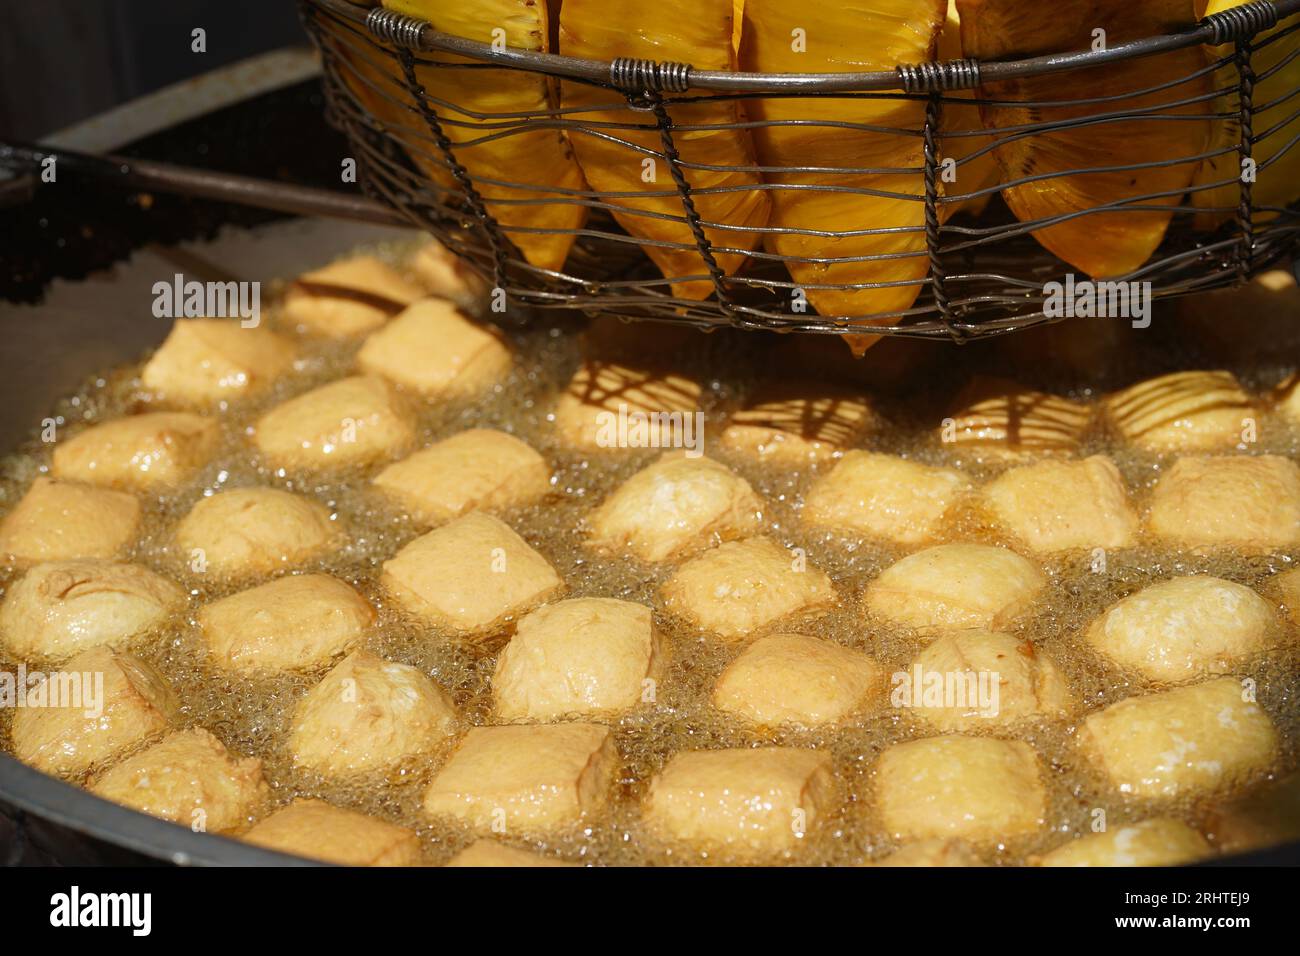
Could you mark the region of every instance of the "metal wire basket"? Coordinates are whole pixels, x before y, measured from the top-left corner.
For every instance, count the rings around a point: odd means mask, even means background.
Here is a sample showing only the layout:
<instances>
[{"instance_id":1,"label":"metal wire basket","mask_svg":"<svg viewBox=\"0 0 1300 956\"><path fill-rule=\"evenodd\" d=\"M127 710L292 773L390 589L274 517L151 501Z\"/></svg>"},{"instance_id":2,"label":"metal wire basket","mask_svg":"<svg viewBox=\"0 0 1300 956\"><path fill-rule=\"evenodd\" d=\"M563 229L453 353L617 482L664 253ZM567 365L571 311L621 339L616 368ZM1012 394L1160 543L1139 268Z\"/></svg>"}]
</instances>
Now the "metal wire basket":
<instances>
[{"instance_id":1,"label":"metal wire basket","mask_svg":"<svg viewBox=\"0 0 1300 956\"><path fill-rule=\"evenodd\" d=\"M1033 233L1074 219L1144 211L1173 216L1154 254L1112 282L1143 282L1156 299L1232 285L1294 254L1300 222L1296 206L1263 206L1246 176L1191 184L1175 193L1147 193L1023 222L996 204L976 218L948 214L964 203L1048 178L1197 164L1220 157L1248 160L1268 141L1269 162L1279 162L1300 141L1300 90L1257 104L1253 55L1300 30L1300 0L1256 0L1173 32L1093 50L994 62L963 59L900 65L888 72L767 74L696 70L688 64L621 59L605 62L501 47L440 33L425 21L341 0L301 0L302 21L322 54L330 118L351 140L365 188L438 237L508 301L535 308L577 309L591 315L782 331L951 337L959 342L1058 320L1046 306L1048 285L1076 271L1035 241ZM706 128L757 130L774 122L750 119L758 100L916 101L923 123L913 128L833 124L918 143L920 165L863 169L786 165L733 167L752 179L731 191L809 188L850 196L866 193L916 205L915 223L903 227L853 221L843 229L710 221L701 213L702 191L691 183L701 166L682 158L681 140L696 128L679 116L701 103L739 102L738 122ZM1238 141L1197 153L1124 164L1092 165L999 181L973 193L952 193L943 187L945 153L965 144L963 164L1013 142L1099 123L1156 124L1189 120L1236 122ZM631 160L665 163L672 182L637 197L676 197L681 214L648 213L626 194L602 194L580 182L573 188L537 184L523 167L510 179L479 177L461 159L471 144L554 129L561 137L596 136L627 149ZM1223 44L1205 55L1205 66L1179 79L1117 96L1008 102L983 95L989 85L1054 74L1064 77L1107 64ZM477 69L499 76L524 74L610 93L597 111L588 106L485 113L439 96L438 71ZM853 293L910 286L904 306L858 314L816 314L807 299L825 291ZM1045 111L1067 104L1073 113L991 130L969 121L956 131L944 123L952 111L1015 107ZM1236 206L1208 208L1222 220L1215 229L1194 229L1190 192L1236 185ZM912 249L879 255L837 256L835 246L847 238L913 234ZM531 264L519 244L546 233L574 238L561 266ZM520 224L509 209L584 209L585 222L552 227ZM692 252L699 268L666 276L646 252L657 248ZM914 258L916 277L903 281L870 281L870 262ZM628 215L677 223L681 241L629 233ZM853 174L913 176L918 188L895 191L854 187ZM782 251L780 239L803 235L825 244L812 255ZM834 278L860 281L808 282L809 264ZM1283 70L1300 51L1293 50L1267 73ZM656 131L658 149L633 141ZM726 238L742 233L757 239L727 246ZM1273 111L1265 128L1255 129L1265 108ZM834 269L861 262L849 277ZM1086 74L1071 83L1087 93Z\"/></svg>"}]
</instances>

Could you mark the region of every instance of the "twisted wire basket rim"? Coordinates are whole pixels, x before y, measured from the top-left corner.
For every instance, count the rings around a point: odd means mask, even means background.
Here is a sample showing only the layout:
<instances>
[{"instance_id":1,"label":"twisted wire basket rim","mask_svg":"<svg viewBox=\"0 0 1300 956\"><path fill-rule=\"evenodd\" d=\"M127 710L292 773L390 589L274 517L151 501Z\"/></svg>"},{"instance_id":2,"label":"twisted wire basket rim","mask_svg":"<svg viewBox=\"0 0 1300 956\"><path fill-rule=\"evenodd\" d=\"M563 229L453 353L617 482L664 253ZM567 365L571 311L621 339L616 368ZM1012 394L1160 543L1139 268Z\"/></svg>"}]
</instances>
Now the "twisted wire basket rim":
<instances>
[{"instance_id":1,"label":"twisted wire basket rim","mask_svg":"<svg viewBox=\"0 0 1300 956\"><path fill-rule=\"evenodd\" d=\"M1202 45L1217 45L1247 39L1300 12L1300 0L1253 0L1165 34L1109 45L1103 49L1054 53L1008 60L953 60L899 65L888 71L780 73L698 70L685 63L634 62L661 68L663 75L646 77L644 71L630 69L624 59L596 60L508 47L497 49L491 44L438 32L426 21L379 7L364 7L348 0L303 0L355 24L393 44L413 51L453 53L499 67L512 67L560 78L635 89L650 88L681 93L689 89L760 94L887 91L922 92L972 88L983 84L1062 73Z\"/></svg>"},{"instance_id":2,"label":"twisted wire basket rim","mask_svg":"<svg viewBox=\"0 0 1300 956\"><path fill-rule=\"evenodd\" d=\"M724 326L772 331L839 334L861 330L870 334L952 338L959 342L1055 322L1025 290L1041 287L1042 268L1033 267L1033 282L1017 278L1025 269L994 248L991 259L975 247L999 242L1010 248L1055 219L993 224L982 230L941 222L935 212L943 201L929 183L936 171L937 142L945 136L938 116L942 104L983 105L983 99L944 95L1007 79L1011 75L1075 72L1109 62L1204 45L1215 47L1218 58L1190 74L1143 91L1177 95L1174 88L1230 65L1252 86L1262 78L1249 70L1250 54L1300 31L1300 0L1256 0L1214 15L1166 37L1114 46L1107 50L989 63L969 59L898 65L892 72L845 74L695 73L689 64L625 58L594 61L489 45L439 33L426 21L380 7L358 5L340 0L300 0L304 23L326 60L326 75L343 68L375 93L381 90L334 47L341 43L376 70L395 57L406 78L397 83L427 122L399 128L417 141L416 151L452 173L461 190L430 187L394 151L414 148L385 121L378 123L341 76L326 84L327 101L337 123L376 168L364 186L438 237L513 300L532 308L582 310L585 314L689 324L708 329ZM508 69L604 88L621 94L622 108L657 119L653 127L634 121L607 124L616 129L658 129L665 138L665 107L701 100L815 97L918 100L928 104L924 128L883 130L894 135L922 136L926 145L925 166L908 172L926 175L926 223L902 231L924 233L926 246L906 253L905 258L929 258L927 275L895 281L836 282L823 288L841 291L915 285L928 300L891 311L848 317L774 307L767 299L789 289L821 290L824 285L775 274L781 264L824 260L717 245L701 235L709 224L689 201L695 193L680 174L692 165L679 156L649 152L669 159L685 217L663 215L701 234L681 242L638 237L603 222L573 227L508 226L509 240L477 191L479 184L526 190L527 184L481 177L457 165L441 124L479 128L472 110L457 118L463 107L428 94L414 77L415 64L465 70ZM1300 225L1293 211L1252 202L1239 208L1234 232L1207 237L1191 246L1170 246L1165 255L1111 281L1161 275L1155 299L1239 283L1300 246ZM589 255L599 247L613 252L614 261L593 272L594 259L555 270L527 262L513 247L513 236L523 234L571 234ZM638 275L647 245L698 252L705 271L685 276ZM520 123L565 129L584 123L548 110L540 123L532 114L482 114L506 122L490 124L488 139L516 133ZM604 214L620 207L587 188L554 201L495 197L495 204L579 203ZM718 299L687 300L660 290L675 281L714 281ZM759 269L747 275L724 273L710 257L715 253L734 253L759 262ZM1062 217L1139 208L1181 215L1196 212L1190 206L1131 206L1144 195ZM1276 104L1256 105L1243 89L1243 131L1249 130L1249 116L1292 99L1296 92L1279 97ZM1212 102L1232 86L1153 108L1161 110L1186 103ZM1252 213L1266 210L1284 217L1263 229L1252 223ZM328 39L317 24L332 20L350 40ZM1073 106L1130 97L1119 97L1064 101ZM412 111L411 104L380 92L393 105ZM1244 146L1222 148L1221 153L1251 152L1249 139ZM1025 126L1025 135L1038 135L1048 123ZM948 286L961 287L963 296L953 299ZM941 236L956 234L963 241L944 243ZM1007 187L1003 182L984 191L992 195ZM1208 158L1200 155L1169 162L1175 164ZM1241 112L1231 109L1217 119L1229 120ZM970 254L984 255L980 272ZM850 257L855 262L895 256ZM1146 118L1178 118L1157 111ZM1115 118L1125 119L1133 110L1120 109ZM1282 151L1298 147L1300 133ZM427 151L432 146L443 156L441 162ZM1279 27L1256 44L1256 35ZM765 182L745 189L779 187ZM1300 111L1278 125L1285 126L1300 116ZM1216 119L1213 111L1192 119Z\"/></svg>"}]
</instances>

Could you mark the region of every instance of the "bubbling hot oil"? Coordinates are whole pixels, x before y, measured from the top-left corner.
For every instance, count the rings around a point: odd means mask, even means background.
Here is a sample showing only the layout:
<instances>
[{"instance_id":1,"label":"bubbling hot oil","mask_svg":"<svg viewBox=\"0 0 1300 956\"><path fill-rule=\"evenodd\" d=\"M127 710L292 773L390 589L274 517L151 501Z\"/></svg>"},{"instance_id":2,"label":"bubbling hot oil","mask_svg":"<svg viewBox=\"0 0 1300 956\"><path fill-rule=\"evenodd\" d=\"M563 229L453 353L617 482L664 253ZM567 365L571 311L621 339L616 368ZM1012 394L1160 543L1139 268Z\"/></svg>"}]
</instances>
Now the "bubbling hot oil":
<instances>
[{"instance_id":1,"label":"bubbling hot oil","mask_svg":"<svg viewBox=\"0 0 1300 956\"><path fill-rule=\"evenodd\" d=\"M185 583L193 595L188 614L132 648L165 673L182 703L179 724L208 728L235 752L261 757L277 803L311 795L417 829L432 863L443 861L474 838L462 828L429 821L420 811L420 795L450 747L394 771L337 782L296 771L284 750L293 707L322 673L253 678L221 672L205 662L194 614L204 604L247 586L191 572L169 538L174 525L200 497L225 489L259 484L304 494L327 505L346 534L347 544L312 567L353 583L380 612L364 646L387 658L416 666L453 695L463 727L491 722L490 681L505 635L482 642L455 640L394 608L377 583L382 562L421 532L370 492L371 469L324 475L291 474L264 466L245 440L247 427L268 407L352 371L357 346L304 339L297 369L262 397L220 411L225 441L211 463L189 483L145 501L144 531L131 558ZM880 857L898 846L873 812L873 764L889 745L933 733L907 713L885 707L826 729L756 728L712 710L708 697L720 671L741 651L656 612L671 662L654 701L611 722L622 761L612 797L602 814L567 832L513 842L566 860L625 865L727 861L690 847L658 844L640 827L637 808L651 778L675 752L689 749L779 744L824 749L835 762L839 800L829 817L816 822L792 862L815 865L855 863ZM502 516L553 563L574 596L607 596L659 606L658 590L670 569L597 554L583 546L581 520L603 497L659 453L632 449L580 455L555 443L547 415L581 358L579 327L543 314L526 330L511 332L518 358L510 379L477 401L448 405L411 402L423 445L470 427L495 427L513 433L543 453L554 467L553 493L546 501ZM765 500L765 532L786 546L805 548L810 563L830 573L841 602L827 615L786 627L868 651L891 671L904 669L923 645L912 632L865 622L859 600L865 584L905 552L898 548L803 527L798 517L816 469L791 472L760 466L716 446L722 421L759 379L783 341L729 333L699 337L698 345L673 355L674 367L705 382L706 452L743 474ZM1297 552L1258 557L1229 553L1201 557L1148 544L1107 555L1105 573L1095 573L1090 555L1073 554L1047 562L1049 592L1013 631L1055 657L1088 713L1146 688L1091 655L1078 638L1091 620L1115 601L1164 576L1204 571L1260 589L1272 574L1293 565ZM1048 817L1038 835L981 850L988 862L1014 864L1089 829L1099 808L1113 825L1161 812L1201 825L1213 806L1264 780L1231 781L1218 793L1158 805L1121 799L1080 759L1071 742L1078 719L1066 722L1027 722L997 735L1027 740L1040 756L1049 793ZM983 480L1004 467L946 448L936 438L941 405L971 369L1017 375L986 354L934 345L947 351L938 373L901 395L876 396L882 422L861 440L861 446L961 468ZM1300 659L1293 630L1287 630L1281 646L1242 671L1258 683L1258 700L1278 726L1284 745L1269 778L1296 769L1300 738ZM152 398L139 382L140 362L93 379L56 409L61 426L100 421L149 409ZM1105 453L1118 464L1140 509L1167 461L1130 449L1099 425L1087 437L1084 454ZM49 447L35 440L4 461L0 502L6 511L49 465ZM1126 356L1128 380L1177 367L1221 367L1155 342ZM972 507L954 515L943 539L1005 543ZM1293 429L1266 416L1256 451L1296 456L1300 440ZM1258 365L1235 369L1249 389L1264 390L1289 370ZM399 264L409 249L387 246L375 251ZM8 714L0 714L0 745L8 746ZM1086 387L1072 396L1095 400Z\"/></svg>"}]
</instances>

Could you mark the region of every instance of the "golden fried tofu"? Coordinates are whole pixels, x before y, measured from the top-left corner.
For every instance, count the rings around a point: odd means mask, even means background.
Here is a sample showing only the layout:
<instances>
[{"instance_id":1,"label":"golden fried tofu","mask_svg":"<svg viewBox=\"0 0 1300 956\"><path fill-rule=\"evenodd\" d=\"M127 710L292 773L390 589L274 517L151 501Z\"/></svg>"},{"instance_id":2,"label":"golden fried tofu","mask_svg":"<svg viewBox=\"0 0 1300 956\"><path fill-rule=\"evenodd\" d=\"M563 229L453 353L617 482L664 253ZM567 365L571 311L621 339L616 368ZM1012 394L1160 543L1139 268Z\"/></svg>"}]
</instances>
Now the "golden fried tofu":
<instances>
[{"instance_id":1,"label":"golden fried tofu","mask_svg":"<svg viewBox=\"0 0 1300 956\"><path fill-rule=\"evenodd\" d=\"M947 447L959 452L969 451L977 457L1016 458L1049 455L1070 455L1077 452L1090 419L1090 411L1085 405L1060 397L1031 390L1007 380L983 377L972 380L955 401L953 409L940 427L940 437Z\"/></svg>"},{"instance_id":2,"label":"golden fried tofu","mask_svg":"<svg viewBox=\"0 0 1300 956\"><path fill-rule=\"evenodd\" d=\"M57 444L52 457L52 473L56 478L93 484L145 490L174 485L188 478L212 458L220 441L220 427L215 419L186 412L156 412L123 417L92 426Z\"/></svg>"},{"instance_id":3,"label":"golden fried tofu","mask_svg":"<svg viewBox=\"0 0 1300 956\"><path fill-rule=\"evenodd\" d=\"M312 669L354 648L377 617L374 610L356 590L346 583L324 574L303 574L286 576L213 602L200 610L197 617L212 663L226 670L273 672Z\"/></svg>"},{"instance_id":4,"label":"golden fried tofu","mask_svg":"<svg viewBox=\"0 0 1300 956\"><path fill-rule=\"evenodd\" d=\"M528 720L547 721L570 715L614 714L628 710L644 700L654 701L655 684L663 669L664 653L649 607L610 598L577 598L546 605L520 619L515 635L500 654L491 686L497 716L504 721Z\"/></svg>"},{"instance_id":5,"label":"golden fried tofu","mask_svg":"<svg viewBox=\"0 0 1300 956\"><path fill-rule=\"evenodd\" d=\"M295 566L319 556L334 542L335 530L329 510L313 500L280 490L259 487L227 490L199 500L177 526L174 539L193 569L203 568L224 575L244 575L269 572Z\"/></svg>"},{"instance_id":6,"label":"golden fried tofu","mask_svg":"<svg viewBox=\"0 0 1300 956\"><path fill-rule=\"evenodd\" d=\"M783 548L768 538L759 537L723 544L696 557L681 566L662 588L667 611L727 640L748 639L764 628L788 618L816 615L828 610L837 598L828 574L808 564L803 554Z\"/></svg>"},{"instance_id":7,"label":"golden fried tofu","mask_svg":"<svg viewBox=\"0 0 1300 956\"><path fill-rule=\"evenodd\" d=\"M78 654L28 690L23 704L14 711L11 734L14 755L31 767L53 775L75 778L166 731L178 705L165 679L153 666L138 658L102 645Z\"/></svg>"},{"instance_id":8,"label":"golden fried tofu","mask_svg":"<svg viewBox=\"0 0 1300 956\"><path fill-rule=\"evenodd\" d=\"M1077 733L1081 750L1121 794L1144 798L1171 798L1225 787L1271 765L1277 751L1277 733L1271 721L1236 677L1225 677L1123 700L1087 717Z\"/></svg>"},{"instance_id":9,"label":"golden fried tofu","mask_svg":"<svg viewBox=\"0 0 1300 956\"><path fill-rule=\"evenodd\" d=\"M241 837L243 841L283 853L315 859L342 866L375 866L379 867L418 866L422 864L422 853L418 837L413 831L362 813L334 806L319 800L299 798L260 821Z\"/></svg>"},{"instance_id":10,"label":"golden fried tofu","mask_svg":"<svg viewBox=\"0 0 1300 956\"><path fill-rule=\"evenodd\" d=\"M752 642L720 675L711 696L713 707L763 725L792 724L810 727L835 723L868 706L886 685L884 669L866 654L820 638L797 634L773 634Z\"/></svg>"},{"instance_id":11,"label":"golden fried tofu","mask_svg":"<svg viewBox=\"0 0 1300 956\"><path fill-rule=\"evenodd\" d=\"M400 605L416 616L462 635L485 635L562 592L564 583L549 562L501 520L476 511L413 540L383 565L382 581Z\"/></svg>"},{"instance_id":12,"label":"golden fried tofu","mask_svg":"<svg viewBox=\"0 0 1300 956\"><path fill-rule=\"evenodd\" d=\"M37 564L7 589L0 611L0 641L16 659L61 661L97 645L119 646L160 624L185 604L185 592L173 582L141 566L90 559Z\"/></svg>"},{"instance_id":13,"label":"golden fried tofu","mask_svg":"<svg viewBox=\"0 0 1300 956\"><path fill-rule=\"evenodd\" d=\"M415 667L384 660L366 650L355 651L333 668L298 704L290 729L288 748L295 765L330 777L397 767L436 750L450 733L457 713L449 696Z\"/></svg>"},{"instance_id":14,"label":"golden fried tofu","mask_svg":"<svg viewBox=\"0 0 1300 956\"><path fill-rule=\"evenodd\" d=\"M81 558L114 558L123 553L135 540L140 524L140 504L132 494L38 476L21 500L0 522L0 554L13 564L24 565Z\"/></svg>"},{"instance_id":15,"label":"golden fried tofu","mask_svg":"<svg viewBox=\"0 0 1300 956\"><path fill-rule=\"evenodd\" d=\"M492 429L476 428L453 435L385 468L374 480L374 486L405 510L417 524L429 527L476 510L495 510L519 507L534 503L549 492L551 471L545 459L524 442L506 433Z\"/></svg>"},{"instance_id":16,"label":"golden fried tofu","mask_svg":"<svg viewBox=\"0 0 1300 956\"><path fill-rule=\"evenodd\" d=\"M586 519L590 540L597 549L612 553L629 553L643 561L656 563L697 551L714 544L755 533L760 529L763 504L748 483L722 464L704 457L691 458L680 452L667 452L656 462L636 473L605 499Z\"/></svg>"},{"instance_id":17,"label":"golden fried tofu","mask_svg":"<svg viewBox=\"0 0 1300 956\"><path fill-rule=\"evenodd\" d=\"M486 283L454 253L437 240L431 240L420 247L410 259L409 268L414 278L427 294L452 301L462 306L467 306L483 296L487 289Z\"/></svg>"},{"instance_id":18,"label":"golden fried tofu","mask_svg":"<svg viewBox=\"0 0 1300 956\"><path fill-rule=\"evenodd\" d=\"M443 865L447 867L463 868L573 867L579 865L551 857L544 856L488 839L479 839L459 852Z\"/></svg>"},{"instance_id":19,"label":"golden fried tofu","mask_svg":"<svg viewBox=\"0 0 1300 956\"><path fill-rule=\"evenodd\" d=\"M699 383L680 375L592 359L585 362L577 371L557 403L554 414L556 434L565 444L586 451L620 448L687 448L697 453L703 451L703 434L696 415L703 390Z\"/></svg>"},{"instance_id":20,"label":"golden fried tofu","mask_svg":"<svg viewBox=\"0 0 1300 956\"><path fill-rule=\"evenodd\" d=\"M580 822L605 804L619 759L609 728L589 723L473 727L427 788L422 805L430 816L452 818L482 833L509 834L550 830Z\"/></svg>"},{"instance_id":21,"label":"golden fried tofu","mask_svg":"<svg viewBox=\"0 0 1300 956\"><path fill-rule=\"evenodd\" d=\"M449 399L469 397L500 383L509 375L513 362L512 353L503 336L493 327L473 321L450 302L437 299L424 299L411 305L384 327L368 337L357 356L358 366L365 372L382 377L427 398Z\"/></svg>"},{"instance_id":22,"label":"golden fried tofu","mask_svg":"<svg viewBox=\"0 0 1300 956\"><path fill-rule=\"evenodd\" d=\"M291 341L262 327L245 328L237 321L218 319L180 319L175 322L167 338L146 364L142 373L142 383L163 400L178 404L199 406L235 401L266 391L280 378L293 369L297 351Z\"/></svg>"},{"instance_id":23,"label":"golden fried tofu","mask_svg":"<svg viewBox=\"0 0 1300 956\"><path fill-rule=\"evenodd\" d=\"M760 387L743 408L733 415L720 436L720 447L759 461L794 468L831 459L853 444L876 418L867 400L861 391L828 385L822 382L783 382Z\"/></svg>"},{"instance_id":24,"label":"golden fried tofu","mask_svg":"<svg viewBox=\"0 0 1300 956\"><path fill-rule=\"evenodd\" d=\"M1040 764L1032 748L1025 742L959 735L946 735L893 744L880 756L875 773L875 802L883 823L895 838L923 839L957 837L981 843L1000 842L1035 832L1043 825L1047 811L1046 793L1040 778Z\"/></svg>"},{"instance_id":25,"label":"golden fried tofu","mask_svg":"<svg viewBox=\"0 0 1300 956\"><path fill-rule=\"evenodd\" d=\"M910 843L878 860L862 864L863 866L892 868L899 867L941 867L945 868L964 867L984 867L984 863L968 844L958 839L941 839L937 838Z\"/></svg>"},{"instance_id":26,"label":"golden fried tofu","mask_svg":"<svg viewBox=\"0 0 1300 956\"><path fill-rule=\"evenodd\" d=\"M975 630L946 633L920 651L908 673L908 697L906 703L918 717L945 732L977 732L984 729L1001 728L1027 718L1063 718L1073 712L1078 704L1065 678L1050 656L1030 642L1005 634Z\"/></svg>"},{"instance_id":27,"label":"golden fried tofu","mask_svg":"<svg viewBox=\"0 0 1300 956\"><path fill-rule=\"evenodd\" d=\"M867 586L865 605L869 612L891 622L920 629L940 628L1002 630L1031 606L1046 586L1046 578L1034 564L1009 549L979 544L952 544L934 546L907 556L889 567Z\"/></svg>"},{"instance_id":28,"label":"golden fried tofu","mask_svg":"<svg viewBox=\"0 0 1300 956\"><path fill-rule=\"evenodd\" d=\"M414 428L398 397L383 379L370 376L355 376L334 381L280 404L256 421L252 442L272 466L296 469L323 469L370 463L397 455L414 441Z\"/></svg>"},{"instance_id":29,"label":"golden fried tofu","mask_svg":"<svg viewBox=\"0 0 1300 956\"><path fill-rule=\"evenodd\" d=\"M1150 867L1186 865L1212 855L1213 851L1203 836L1184 822L1171 818L1154 818L1144 821L1078 837L1032 860L1035 865L1050 867Z\"/></svg>"},{"instance_id":30,"label":"golden fried tofu","mask_svg":"<svg viewBox=\"0 0 1300 956\"><path fill-rule=\"evenodd\" d=\"M822 820L834 811L835 785L830 756L820 751L785 747L685 751L675 754L650 784L642 816L650 830L661 839L704 851L724 851L738 856L764 858L793 853Z\"/></svg>"},{"instance_id":31,"label":"golden fried tofu","mask_svg":"<svg viewBox=\"0 0 1300 956\"><path fill-rule=\"evenodd\" d=\"M802 518L809 526L852 532L901 544L916 544L934 539L938 534L946 513L970 488L970 481L958 471L926 465L890 455L861 451L848 451L829 473L814 484L805 501Z\"/></svg>"},{"instance_id":32,"label":"golden fried tofu","mask_svg":"<svg viewBox=\"0 0 1300 956\"><path fill-rule=\"evenodd\" d=\"M424 291L392 268L373 256L363 255L344 259L300 275L290 286L285 295L283 306L284 319L300 331L335 339L350 338L371 332L424 296Z\"/></svg>"},{"instance_id":33,"label":"golden fried tofu","mask_svg":"<svg viewBox=\"0 0 1300 956\"><path fill-rule=\"evenodd\" d=\"M1300 467L1286 458L1271 455L1253 456L1242 455L1179 459L1158 482L1149 503L1148 528L1158 538L1198 550L1233 548L1255 552L1300 545Z\"/></svg>"},{"instance_id":34,"label":"golden fried tofu","mask_svg":"<svg viewBox=\"0 0 1300 956\"><path fill-rule=\"evenodd\" d=\"M1113 605L1088 628L1084 640L1103 656L1154 681L1169 683L1234 672L1246 659L1267 649L1275 636L1276 610L1248 587L1207 575L1190 575L1155 583Z\"/></svg>"},{"instance_id":35,"label":"golden fried tofu","mask_svg":"<svg viewBox=\"0 0 1300 956\"><path fill-rule=\"evenodd\" d=\"M1046 460L1008 470L983 489L984 500L997 523L1031 551L1042 554L1078 549L1112 549L1132 547L1137 543L1139 519L1129 500L1119 471L1109 458L1099 455L1076 461Z\"/></svg>"},{"instance_id":36,"label":"golden fried tofu","mask_svg":"<svg viewBox=\"0 0 1300 956\"><path fill-rule=\"evenodd\" d=\"M1158 376L1138 383L1108 397L1103 404L1113 426L1127 442L1145 450L1159 453L1220 450L1233 447L1242 441L1247 419L1256 420L1259 413L1232 373L1221 371L1185 371Z\"/></svg>"},{"instance_id":37,"label":"golden fried tofu","mask_svg":"<svg viewBox=\"0 0 1300 956\"><path fill-rule=\"evenodd\" d=\"M232 756L218 739L205 729L197 728L177 732L117 764L96 779L89 789L98 796L150 815L186 826L197 832L222 833L242 828L268 799L270 792L262 773L262 762L257 758Z\"/></svg>"}]
</instances>

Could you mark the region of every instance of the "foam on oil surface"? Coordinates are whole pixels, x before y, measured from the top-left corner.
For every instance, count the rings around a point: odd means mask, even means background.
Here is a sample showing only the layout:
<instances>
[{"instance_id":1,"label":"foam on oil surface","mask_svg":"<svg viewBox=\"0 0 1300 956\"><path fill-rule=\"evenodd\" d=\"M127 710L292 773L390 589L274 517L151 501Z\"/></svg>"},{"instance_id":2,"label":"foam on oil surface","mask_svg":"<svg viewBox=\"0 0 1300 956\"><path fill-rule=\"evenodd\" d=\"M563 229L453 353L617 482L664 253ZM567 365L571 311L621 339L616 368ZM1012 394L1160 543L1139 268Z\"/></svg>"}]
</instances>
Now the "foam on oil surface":
<instances>
[{"instance_id":1,"label":"foam on oil surface","mask_svg":"<svg viewBox=\"0 0 1300 956\"><path fill-rule=\"evenodd\" d=\"M278 802L314 795L418 829L434 863L445 859L473 838L459 828L432 824L419 812L420 794L447 749L413 767L340 785L295 771L282 751L292 707L321 674L254 679L227 674L206 666L193 615L202 604L244 587L190 572L169 540L170 530L200 496L225 488L262 484L308 495L329 506L348 533L346 546L314 567L352 582L381 612L366 646L387 658L415 665L453 695L465 726L490 722L490 679L504 636L480 644L453 640L391 608L377 582L381 563L420 532L367 490L371 470L322 476L291 474L263 467L244 440L245 428L267 407L351 371L356 346L305 342L299 367L267 396L222 412L225 443L210 465L185 486L145 501L145 530L131 558L185 582L194 595L187 618L144 640L137 650L167 674L183 704L181 723L207 727L235 751L262 757ZM839 865L882 855L895 846L872 812L872 768L878 754L892 743L932 734L917 720L893 710L867 714L831 730L756 729L712 710L707 700L718 673L741 649L708 638L657 613L671 660L656 701L614 723L622 768L609 809L581 830L523 844L569 859L628 865L706 860L693 848L656 845L638 826L638 802L651 776L679 749L778 743L823 748L834 757L842 800L832 819L814 829L796 861ZM574 596L609 596L659 606L657 591L670 569L596 555L582 545L581 518L622 480L657 457L655 451L615 450L591 456L556 446L546 416L581 357L575 327L542 313L532 329L514 334L518 360L511 379L479 401L439 406L413 403L423 444L476 425L509 430L541 451L554 465L554 494L542 504L502 516L554 564ZM782 342L729 334L706 336L674 365L704 381L707 451L745 476L766 501L765 532L784 545L805 547L810 562L830 573L841 600L836 610L797 629L870 652L891 670L903 668L923 645L910 632L865 621L858 601L864 585L905 550L802 527L798 515L814 473L779 472L720 450L714 441L727 412L745 396ZM1089 712L1144 689L1098 660L1077 639L1089 622L1114 601L1163 576L1203 571L1259 588L1274 572L1293 566L1297 552L1258 557L1227 553L1201 558L1146 544L1107 555L1107 572L1093 574L1087 554L1047 562L1049 593L1014 630L1054 656ZM990 862L1016 863L1088 828L1094 808L1105 808L1112 825L1162 811L1199 823L1214 803L1260 780L1244 781L1214 797L1187 798L1171 806L1120 800L1078 757L1070 740L1075 723L1027 722L1006 734L1032 743L1043 762L1051 799L1047 825L1035 837L984 852ZM962 468L981 481L1005 467L949 450L936 439L942 404L972 369L1007 372L990 353L935 345L947 353L939 370L902 396L877 397L883 421L861 446ZM1300 658L1293 629L1286 629L1284 646L1245 669L1285 740L1273 777L1295 768L1300 747ZM68 427L144 410L151 402L134 365L93 380L56 410ZM1168 459L1132 451L1097 424L1087 436L1083 453L1106 453L1116 460L1140 509ZM7 511L49 462L49 448L35 441L2 463L0 507ZM1124 381L1178 367L1215 367L1151 334L1149 347L1128 352ZM1255 451L1297 456L1300 440L1293 428L1266 415ZM972 508L953 519L945 538L1004 543ZM1278 381L1286 367L1235 368L1248 389L1262 390ZM0 714L0 745L7 745L8 714ZM1072 390L1075 398L1095 400L1087 388Z\"/></svg>"}]
</instances>

